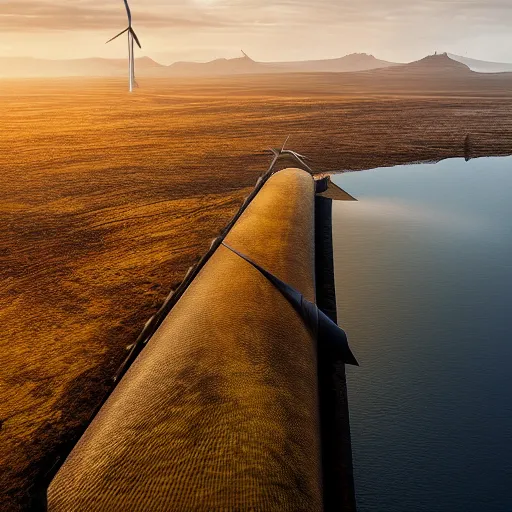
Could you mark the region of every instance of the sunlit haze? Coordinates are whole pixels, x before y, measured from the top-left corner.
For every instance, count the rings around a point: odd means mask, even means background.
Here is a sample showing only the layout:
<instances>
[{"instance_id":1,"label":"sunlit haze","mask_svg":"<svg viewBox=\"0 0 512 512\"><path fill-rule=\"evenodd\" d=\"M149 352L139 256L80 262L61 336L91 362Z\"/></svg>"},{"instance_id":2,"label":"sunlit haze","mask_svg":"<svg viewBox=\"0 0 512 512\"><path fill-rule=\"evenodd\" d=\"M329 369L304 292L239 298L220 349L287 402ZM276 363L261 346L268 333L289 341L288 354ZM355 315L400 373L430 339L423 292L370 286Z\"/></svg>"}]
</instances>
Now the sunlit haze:
<instances>
[{"instance_id":1,"label":"sunlit haze","mask_svg":"<svg viewBox=\"0 0 512 512\"><path fill-rule=\"evenodd\" d=\"M311 2L301 0L132 0L130 4L134 15L134 25L143 43L143 51L137 55L147 55L165 64L181 60L205 61L220 57L239 57L241 48L258 61L296 60L337 57L354 52L371 53L382 59L405 62L418 59L435 51L445 51L479 59L508 62L512 61L512 4L503 0L426 0L414 2L402 0L318 0ZM126 49L122 41L106 46L104 42L126 26L126 17L122 0L58 0L53 2L42 0L0 0L0 29L4 36L0 45L0 56L30 56L44 58L125 57Z\"/></svg>"}]
</instances>

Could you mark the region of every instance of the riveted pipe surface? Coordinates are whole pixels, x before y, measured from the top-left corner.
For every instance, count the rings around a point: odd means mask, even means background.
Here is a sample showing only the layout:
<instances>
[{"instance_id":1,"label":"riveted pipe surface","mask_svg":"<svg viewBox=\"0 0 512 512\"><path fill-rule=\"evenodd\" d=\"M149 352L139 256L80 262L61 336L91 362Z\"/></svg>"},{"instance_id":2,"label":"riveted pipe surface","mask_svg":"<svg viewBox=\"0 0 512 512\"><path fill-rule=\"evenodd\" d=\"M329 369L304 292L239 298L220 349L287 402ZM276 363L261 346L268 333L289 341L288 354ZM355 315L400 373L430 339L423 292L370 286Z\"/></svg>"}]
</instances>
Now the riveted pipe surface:
<instances>
[{"instance_id":1,"label":"riveted pipe surface","mask_svg":"<svg viewBox=\"0 0 512 512\"><path fill-rule=\"evenodd\" d=\"M52 482L48 492L48 507L51 512L98 511L320 511L322 506L321 460L316 351L316 343L303 321L283 296L252 266L222 245L212 256L191 284L105 403ZM228 234L226 242L298 290L309 300L315 300L314 182L309 173L290 168L275 174L264 186Z\"/></svg>"}]
</instances>

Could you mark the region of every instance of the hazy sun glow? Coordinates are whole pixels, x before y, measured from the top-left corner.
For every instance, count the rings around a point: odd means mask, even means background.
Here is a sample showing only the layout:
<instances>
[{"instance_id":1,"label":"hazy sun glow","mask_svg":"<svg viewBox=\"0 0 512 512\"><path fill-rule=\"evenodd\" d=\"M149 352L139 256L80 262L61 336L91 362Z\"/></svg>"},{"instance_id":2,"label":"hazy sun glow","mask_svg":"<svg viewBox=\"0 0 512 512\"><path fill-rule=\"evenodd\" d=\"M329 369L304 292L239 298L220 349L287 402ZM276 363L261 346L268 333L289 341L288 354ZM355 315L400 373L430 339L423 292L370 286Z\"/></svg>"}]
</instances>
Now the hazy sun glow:
<instances>
[{"instance_id":1,"label":"hazy sun glow","mask_svg":"<svg viewBox=\"0 0 512 512\"><path fill-rule=\"evenodd\" d=\"M411 61L438 50L489 60L512 61L512 6L501 0L461 0L457 2L392 0L319 0L313 3L302 0L130 0L135 26L143 44L143 53L164 63L180 60L204 60L238 55L241 47L256 59L268 61L335 57L354 52L372 53L383 59L398 61ZM102 57L124 57L124 46L118 43L105 47L104 42L127 24L122 0L55 0L1 0L0 5L0 29L5 36L0 43L0 56L30 56L55 58Z\"/></svg>"}]
</instances>

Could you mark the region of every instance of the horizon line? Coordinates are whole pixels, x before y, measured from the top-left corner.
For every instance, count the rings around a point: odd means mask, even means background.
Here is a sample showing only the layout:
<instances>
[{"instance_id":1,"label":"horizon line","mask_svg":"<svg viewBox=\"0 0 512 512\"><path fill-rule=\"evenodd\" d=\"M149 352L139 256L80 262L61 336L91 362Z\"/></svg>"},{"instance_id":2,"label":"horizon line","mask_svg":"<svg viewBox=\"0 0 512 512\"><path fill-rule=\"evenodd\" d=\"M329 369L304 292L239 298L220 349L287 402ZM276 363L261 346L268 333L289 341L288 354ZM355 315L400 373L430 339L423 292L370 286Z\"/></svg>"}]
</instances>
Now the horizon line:
<instances>
[{"instance_id":1,"label":"horizon line","mask_svg":"<svg viewBox=\"0 0 512 512\"><path fill-rule=\"evenodd\" d=\"M354 52L335 57L310 58L301 60L288 60L262 61L256 60L248 56L245 52L241 52L245 55L237 57L218 57L208 60L178 60L174 61L169 64L163 64L149 55L143 55L135 59L147 58L164 67L168 67L178 63L184 63L203 64L220 60L233 60L247 58L252 59L255 63L266 64L295 63L321 61L325 61L341 59L353 55L364 55L387 62L397 64L409 64L430 56L440 55L453 55L460 58L495 64L507 64L512 65L512 62L495 61L491 60L478 59L449 52L438 52L426 55L415 60L404 62L386 60L378 57L371 53L363 52ZM26 55L19 55L15 56L9 55L0 55L0 59L29 59L42 61L61 62L68 62L84 60L102 60L106 61L119 60L123 60L123 57L111 57L95 56L68 58L56 58L56 59Z\"/></svg>"}]
</instances>

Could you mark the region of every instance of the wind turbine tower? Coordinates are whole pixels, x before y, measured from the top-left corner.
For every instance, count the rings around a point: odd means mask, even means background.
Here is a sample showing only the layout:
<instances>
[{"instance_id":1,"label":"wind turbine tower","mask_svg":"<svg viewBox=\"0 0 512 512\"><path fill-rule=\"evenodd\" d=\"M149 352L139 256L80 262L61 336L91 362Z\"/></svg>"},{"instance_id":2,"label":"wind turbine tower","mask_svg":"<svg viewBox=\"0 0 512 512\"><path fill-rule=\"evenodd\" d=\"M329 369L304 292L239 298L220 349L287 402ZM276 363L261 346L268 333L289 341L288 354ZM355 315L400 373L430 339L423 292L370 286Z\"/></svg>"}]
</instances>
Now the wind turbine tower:
<instances>
[{"instance_id":1,"label":"wind turbine tower","mask_svg":"<svg viewBox=\"0 0 512 512\"><path fill-rule=\"evenodd\" d=\"M107 42L108 43L114 40L127 32L128 40L128 53L129 75L129 91L133 92L134 87L137 85L135 81L135 69L134 46L134 41L141 49L141 45L137 36L135 32L132 27L132 17L130 8L128 2L128 0L124 0L126 10L128 19L128 27Z\"/></svg>"}]
</instances>

